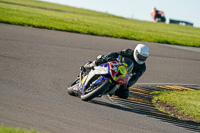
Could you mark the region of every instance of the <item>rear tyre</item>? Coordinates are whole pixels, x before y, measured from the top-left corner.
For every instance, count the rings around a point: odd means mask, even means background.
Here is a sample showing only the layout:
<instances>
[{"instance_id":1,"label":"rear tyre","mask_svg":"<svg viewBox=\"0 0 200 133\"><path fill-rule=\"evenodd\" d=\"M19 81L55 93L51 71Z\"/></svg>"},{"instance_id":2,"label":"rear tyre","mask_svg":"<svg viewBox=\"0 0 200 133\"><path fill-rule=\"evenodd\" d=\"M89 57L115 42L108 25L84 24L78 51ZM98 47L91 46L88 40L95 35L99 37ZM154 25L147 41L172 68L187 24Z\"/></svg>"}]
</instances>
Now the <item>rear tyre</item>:
<instances>
[{"instance_id":1,"label":"rear tyre","mask_svg":"<svg viewBox=\"0 0 200 133\"><path fill-rule=\"evenodd\" d=\"M86 94L82 95L81 94L81 98L83 101L87 101L91 100L96 97L103 93L110 85L109 80L107 79L101 83L101 85L96 88L92 91ZM90 89L91 89L91 87L87 88Z\"/></svg>"}]
</instances>

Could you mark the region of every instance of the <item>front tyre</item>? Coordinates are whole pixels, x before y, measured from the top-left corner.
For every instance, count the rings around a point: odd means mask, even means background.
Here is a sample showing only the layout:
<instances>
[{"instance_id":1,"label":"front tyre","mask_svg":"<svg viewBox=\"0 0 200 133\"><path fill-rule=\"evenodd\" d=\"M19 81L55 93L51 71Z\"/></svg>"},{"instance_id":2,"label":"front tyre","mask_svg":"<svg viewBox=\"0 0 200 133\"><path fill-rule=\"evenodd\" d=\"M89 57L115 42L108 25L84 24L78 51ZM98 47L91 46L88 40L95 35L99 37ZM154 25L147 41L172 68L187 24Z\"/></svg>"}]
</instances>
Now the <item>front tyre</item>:
<instances>
[{"instance_id":1,"label":"front tyre","mask_svg":"<svg viewBox=\"0 0 200 133\"><path fill-rule=\"evenodd\" d=\"M79 79L77 79L71 83L67 88L67 91L69 95L76 96L74 92L74 88L79 85Z\"/></svg>"},{"instance_id":2,"label":"front tyre","mask_svg":"<svg viewBox=\"0 0 200 133\"><path fill-rule=\"evenodd\" d=\"M81 100L86 101L88 101L100 95L101 94L110 86L109 79L107 79L101 83L102 84L98 86L98 87L91 91L86 94L81 95ZM91 89L91 87L90 87L87 89Z\"/></svg>"}]
</instances>

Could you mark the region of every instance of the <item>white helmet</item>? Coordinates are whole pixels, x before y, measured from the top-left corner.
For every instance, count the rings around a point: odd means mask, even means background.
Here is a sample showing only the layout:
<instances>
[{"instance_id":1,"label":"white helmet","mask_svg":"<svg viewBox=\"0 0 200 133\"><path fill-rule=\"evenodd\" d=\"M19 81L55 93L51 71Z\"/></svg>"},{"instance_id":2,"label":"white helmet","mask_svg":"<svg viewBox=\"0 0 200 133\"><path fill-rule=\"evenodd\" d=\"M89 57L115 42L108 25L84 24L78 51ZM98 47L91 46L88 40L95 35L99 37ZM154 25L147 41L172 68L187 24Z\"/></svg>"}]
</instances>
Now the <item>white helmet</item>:
<instances>
[{"instance_id":1,"label":"white helmet","mask_svg":"<svg viewBox=\"0 0 200 133\"><path fill-rule=\"evenodd\" d=\"M135 61L139 64L143 64L145 62L149 55L149 49L146 45L142 44L138 44L134 50L133 56L134 56Z\"/></svg>"}]
</instances>

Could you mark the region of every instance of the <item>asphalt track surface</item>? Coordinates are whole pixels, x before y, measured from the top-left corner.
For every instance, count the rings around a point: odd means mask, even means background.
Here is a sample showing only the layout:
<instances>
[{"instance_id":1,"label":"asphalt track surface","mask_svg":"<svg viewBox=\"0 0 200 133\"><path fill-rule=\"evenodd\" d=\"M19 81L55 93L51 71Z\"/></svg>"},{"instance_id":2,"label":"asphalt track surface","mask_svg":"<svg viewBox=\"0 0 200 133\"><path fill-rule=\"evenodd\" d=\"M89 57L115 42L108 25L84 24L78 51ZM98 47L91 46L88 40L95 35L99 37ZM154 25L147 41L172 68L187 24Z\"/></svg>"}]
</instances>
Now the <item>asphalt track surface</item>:
<instances>
[{"instance_id":1,"label":"asphalt track surface","mask_svg":"<svg viewBox=\"0 0 200 133\"><path fill-rule=\"evenodd\" d=\"M165 133L189 133L194 131L176 125L172 123L163 121L159 119L150 117L140 113L128 111L120 106L116 105L104 97L100 98L96 98L90 102L83 102L78 98L67 95L66 90L67 85L78 75L80 66L88 60L92 60L100 54L106 54L111 51L118 51L125 48L133 48L139 43L144 43L150 48L151 54L147 61L147 70L144 75L140 78L137 84L165 83L180 84L200 84L200 56L199 47L194 50L198 52L191 50L187 50L154 43L142 42L127 40L101 37L64 32L40 29L3 24L0 24L0 123L16 127L31 128L41 132L58 133L111 133L109 132L118 133Z\"/></svg>"}]
</instances>

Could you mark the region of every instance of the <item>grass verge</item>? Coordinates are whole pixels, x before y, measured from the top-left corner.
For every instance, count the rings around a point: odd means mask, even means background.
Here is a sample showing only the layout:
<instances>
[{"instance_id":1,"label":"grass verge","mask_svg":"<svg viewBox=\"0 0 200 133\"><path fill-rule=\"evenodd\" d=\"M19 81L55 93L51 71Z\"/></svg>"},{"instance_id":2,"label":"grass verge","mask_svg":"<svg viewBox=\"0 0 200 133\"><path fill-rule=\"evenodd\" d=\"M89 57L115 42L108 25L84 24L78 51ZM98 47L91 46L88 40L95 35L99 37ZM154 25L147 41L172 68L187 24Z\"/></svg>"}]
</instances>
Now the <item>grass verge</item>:
<instances>
[{"instance_id":1,"label":"grass verge","mask_svg":"<svg viewBox=\"0 0 200 133\"><path fill-rule=\"evenodd\" d=\"M153 96L152 103L161 111L169 113L172 116L178 117L180 119L185 120L189 120L193 121L198 122L200 123L200 90L192 90L188 91L156 91L152 92Z\"/></svg>"},{"instance_id":2,"label":"grass verge","mask_svg":"<svg viewBox=\"0 0 200 133\"><path fill-rule=\"evenodd\" d=\"M54 4L33 0L0 0L0 22L5 23L27 26L31 26L41 28L57 30L73 32L102 36L112 37L119 38L144 41L153 42L172 44L180 45L193 46L200 47L200 28L196 28L189 26L182 26L173 24L155 23L122 18L116 16L98 12L65 6Z\"/></svg>"},{"instance_id":3,"label":"grass verge","mask_svg":"<svg viewBox=\"0 0 200 133\"><path fill-rule=\"evenodd\" d=\"M0 133L38 133L36 131L32 130L26 130L18 128L13 128L1 125L0 126Z\"/></svg>"}]
</instances>

